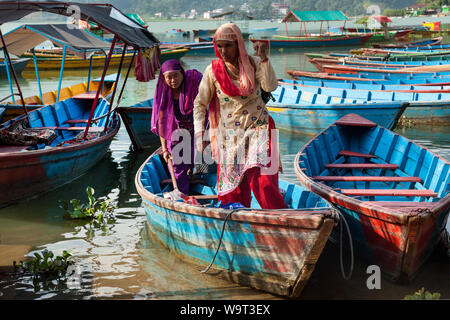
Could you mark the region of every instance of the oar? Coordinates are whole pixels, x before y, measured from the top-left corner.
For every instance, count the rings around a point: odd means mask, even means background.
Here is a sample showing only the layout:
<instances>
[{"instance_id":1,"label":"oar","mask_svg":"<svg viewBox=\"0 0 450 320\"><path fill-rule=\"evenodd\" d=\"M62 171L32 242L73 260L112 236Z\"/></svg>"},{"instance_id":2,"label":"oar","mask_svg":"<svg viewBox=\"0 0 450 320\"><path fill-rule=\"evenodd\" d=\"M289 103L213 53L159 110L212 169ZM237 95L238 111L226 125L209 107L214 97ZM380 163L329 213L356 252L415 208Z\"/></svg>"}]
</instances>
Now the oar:
<instances>
[{"instance_id":1,"label":"oar","mask_svg":"<svg viewBox=\"0 0 450 320\"><path fill-rule=\"evenodd\" d=\"M171 157L169 157L168 162L167 162L169 170L171 177L174 190L178 190L177 182L176 181L173 167L173 163Z\"/></svg>"},{"instance_id":2,"label":"oar","mask_svg":"<svg viewBox=\"0 0 450 320\"><path fill-rule=\"evenodd\" d=\"M175 200L182 199L183 199L187 196L178 189L178 188L174 172L172 158L171 160L170 156L167 162L174 190L170 192L164 194L164 198L167 198Z\"/></svg>"}]
</instances>

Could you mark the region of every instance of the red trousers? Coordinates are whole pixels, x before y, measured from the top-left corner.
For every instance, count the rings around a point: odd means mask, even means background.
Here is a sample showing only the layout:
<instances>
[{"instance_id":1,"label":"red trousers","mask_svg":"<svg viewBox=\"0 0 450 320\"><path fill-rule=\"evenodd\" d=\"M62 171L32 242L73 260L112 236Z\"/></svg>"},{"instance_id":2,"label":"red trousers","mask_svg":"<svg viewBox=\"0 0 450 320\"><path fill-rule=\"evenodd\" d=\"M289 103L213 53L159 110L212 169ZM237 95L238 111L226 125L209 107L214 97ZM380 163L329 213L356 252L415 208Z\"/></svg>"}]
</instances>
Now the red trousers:
<instances>
[{"instance_id":1,"label":"red trousers","mask_svg":"<svg viewBox=\"0 0 450 320\"><path fill-rule=\"evenodd\" d=\"M278 173L271 175L261 174L261 168L255 167L247 170L244 174L240 183L236 189L226 195L218 196L218 201L222 201L223 206L229 202L234 203L238 202L248 208L251 208L251 193L252 191L261 208L264 209L279 209L287 207L279 189L278 178ZM272 118L269 118L269 129L276 129ZM219 179L220 164L217 167L217 179Z\"/></svg>"},{"instance_id":2,"label":"red trousers","mask_svg":"<svg viewBox=\"0 0 450 320\"><path fill-rule=\"evenodd\" d=\"M224 205L230 202L234 203L238 202L248 208L251 208L251 192L253 191L255 197L262 209L276 209L287 208L284 199L279 190L278 181L278 173L273 175L265 175L260 173L261 168L255 167L246 171L238 187L228 194L222 196L218 195L218 200L221 201ZM218 175L219 173L219 164L218 166Z\"/></svg>"}]
</instances>

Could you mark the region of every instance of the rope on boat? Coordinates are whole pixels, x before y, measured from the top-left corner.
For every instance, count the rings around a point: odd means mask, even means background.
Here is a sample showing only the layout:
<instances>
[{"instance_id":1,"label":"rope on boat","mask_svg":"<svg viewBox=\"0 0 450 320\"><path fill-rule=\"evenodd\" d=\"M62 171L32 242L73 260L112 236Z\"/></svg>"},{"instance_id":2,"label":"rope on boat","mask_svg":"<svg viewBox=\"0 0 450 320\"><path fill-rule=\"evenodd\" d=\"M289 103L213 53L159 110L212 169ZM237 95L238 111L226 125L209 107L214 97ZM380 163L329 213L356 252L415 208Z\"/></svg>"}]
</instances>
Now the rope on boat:
<instances>
[{"instance_id":1,"label":"rope on boat","mask_svg":"<svg viewBox=\"0 0 450 320\"><path fill-rule=\"evenodd\" d=\"M223 224L218 246L211 262L210 263L204 270L200 271L200 273L204 273L208 272L211 267L214 263L217 255L221 246L223 238L225 227L228 220L232 214L233 213L237 211L246 210L242 208L238 208L240 209L235 209L229 212L225 218Z\"/></svg>"},{"instance_id":2,"label":"rope on boat","mask_svg":"<svg viewBox=\"0 0 450 320\"><path fill-rule=\"evenodd\" d=\"M340 260L341 272L342 276L345 280L349 280L351 277L353 272L354 264L354 256L352 240L351 233L347 222L343 214L338 210L336 210L341 218L340 221L340 237L339 242ZM341 222L344 222L348 234L350 247L350 258L351 256L350 270L348 275L345 274L343 263L343 244L342 246L343 240L342 242L343 234L343 223Z\"/></svg>"},{"instance_id":3,"label":"rope on boat","mask_svg":"<svg viewBox=\"0 0 450 320\"><path fill-rule=\"evenodd\" d=\"M339 238L340 265L341 269L341 274L344 280L349 280L351 277L353 272L354 264L354 259L353 242L349 226L344 216L336 206L330 202L326 200L323 200L329 204L329 205L340 218L339 225L340 225ZM350 269L348 275L345 274L343 262L343 224L344 222L346 228L349 240L350 250L350 258L351 256Z\"/></svg>"}]
</instances>

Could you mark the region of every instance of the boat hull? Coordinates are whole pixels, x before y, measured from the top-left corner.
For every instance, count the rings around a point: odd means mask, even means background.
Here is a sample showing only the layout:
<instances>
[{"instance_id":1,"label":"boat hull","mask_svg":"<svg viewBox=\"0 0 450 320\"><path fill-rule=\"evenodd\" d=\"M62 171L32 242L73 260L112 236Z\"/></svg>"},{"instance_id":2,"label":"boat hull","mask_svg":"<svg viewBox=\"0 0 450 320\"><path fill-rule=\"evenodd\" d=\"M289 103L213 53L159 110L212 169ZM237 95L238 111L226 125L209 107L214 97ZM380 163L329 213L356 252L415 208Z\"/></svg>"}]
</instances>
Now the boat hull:
<instances>
[{"instance_id":1,"label":"boat hull","mask_svg":"<svg viewBox=\"0 0 450 320\"><path fill-rule=\"evenodd\" d=\"M142 181L149 177L154 178L155 166L152 172L146 169L151 161L152 154L137 172L135 183L142 200L151 234L173 254L204 269L209 266L214 274L236 283L279 295L295 298L300 295L310 276L335 223L337 218L327 207L284 211L251 209L241 210L229 210L221 208L202 206L166 199L160 195L149 192L150 186L144 187ZM221 238L221 231L225 222L226 227Z\"/></svg>"}]
</instances>

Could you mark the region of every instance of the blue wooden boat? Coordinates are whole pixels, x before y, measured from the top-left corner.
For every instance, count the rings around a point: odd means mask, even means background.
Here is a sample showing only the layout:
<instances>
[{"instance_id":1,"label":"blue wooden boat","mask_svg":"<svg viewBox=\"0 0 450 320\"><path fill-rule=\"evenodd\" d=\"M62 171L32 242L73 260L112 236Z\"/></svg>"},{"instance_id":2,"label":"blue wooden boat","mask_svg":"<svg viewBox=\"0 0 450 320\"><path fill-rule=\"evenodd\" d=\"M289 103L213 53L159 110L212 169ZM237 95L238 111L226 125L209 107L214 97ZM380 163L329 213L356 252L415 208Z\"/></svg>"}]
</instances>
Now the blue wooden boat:
<instances>
[{"instance_id":1,"label":"blue wooden boat","mask_svg":"<svg viewBox=\"0 0 450 320\"><path fill-rule=\"evenodd\" d=\"M162 45L168 47L168 48L180 46L184 47L189 49L189 51L185 54L190 55L199 55L210 54L214 54L214 46L211 40L207 42L163 42Z\"/></svg>"},{"instance_id":2,"label":"blue wooden boat","mask_svg":"<svg viewBox=\"0 0 450 320\"><path fill-rule=\"evenodd\" d=\"M28 63L31 59L29 58L19 58L21 59L16 59L11 61L13 65L15 71L19 76L25 68ZM3 79L4 78L8 77L7 66L6 68L5 62L4 60L0 62L0 75Z\"/></svg>"},{"instance_id":3,"label":"blue wooden boat","mask_svg":"<svg viewBox=\"0 0 450 320\"><path fill-rule=\"evenodd\" d=\"M314 72L294 70L288 70L287 73L297 80L321 80L334 81L348 83L361 83L370 84L393 85L410 85L431 86L441 85L443 86L450 85L450 79L447 77L437 76L405 76L392 78L386 75L376 75L373 77L362 74L332 74L324 72Z\"/></svg>"},{"instance_id":4,"label":"blue wooden boat","mask_svg":"<svg viewBox=\"0 0 450 320\"><path fill-rule=\"evenodd\" d=\"M105 155L120 126L120 120L116 114L108 116L109 104L103 97L99 99L93 114L93 120L97 121L91 125L85 140L83 136L86 129L86 123L92 108L93 98L72 98L28 112L28 116L23 115L8 121L0 125L0 190L0 207L7 206L20 200L36 196L53 190L81 176L98 163Z\"/></svg>"},{"instance_id":5,"label":"blue wooden boat","mask_svg":"<svg viewBox=\"0 0 450 320\"><path fill-rule=\"evenodd\" d=\"M312 87L346 89L366 90L383 91L410 92L417 92L430 93L437 92L441 93L450 91L450 85L437 85L435 86L431 85L427 86L415 85L375 84L355 82L344 82L324 80L300 80L282 79L278 80L279 85L286 86L294 88L307 87Z\"/></svg>"},{"instance_id":6,"label":"blue wooden boat","mask_svg":"<svg viewBox=\"0 0 450 320\"><path fill-rule=\"evenodd\" d=\"M313 94L313 99L317 99L331 101L334 97L347 99L355 103L385 102L400 101L408 102L409 104L402 116L402 121L409 121L416 124L448 125L450 122L450 91L445 92L437 90L433 92L397 91L393 91L365 89L349 89L306 86L297 84L289 86L281 86L281 88L286 88L286 91L279 93L285 95L294 95L293 99L301 100L301 96L306 94L308 100Z\"/></svg>"},{"instance_id":7,"label":"blue wooden boat","mask_svg":"<svg viewBox=\"0 0 450 320\"><path fill-rule=\"evenodd\" d=\"M392 280L406 282L412 280L440 240L440 235L445 229L450 207L450 163L427 149L360 116L354 114L343 117L321 132L299 150L294 164L297 177L307 188L331 203L344 215L349 225L356 252L370 264L377 265Z\"/></svg>"},{"instance_id":8,"label":"blue wooden boat","mask_svg":"<svg viewBox=\"0 0 450 320\"><path fill-rule=\"evenodd\" d=\"M183 200L171 200L163 196L172 189L166 165L158 150L147 159L138 170L135 181L136 189L142 198L142 202L153 237L164 245L173 254L202 268L204 273L210 267L214 274L228 279L241 285L248 286L275 294L295 298L300 295L309 278L334 226L340 220L323 200L299 184L295 184L280 180L280 187L285 193L285 201L290 209L274 210L263 210L252 204L252 208L235 207L227 208L217 206L216 185L216 173L196 176L197 182L191 184L191 196Z\"/></svg>"},{"instance_id":9,"label":"blue wooden boat","mask_svg":"<svg viewBox=\"0 0 450 320\"><path fill-rule=\"evenodd\" d=\"M125 126L133 146L136 150L140 150L152 147L160 143L160 137L150 131L150 127L152 112L153 98L131 106L121 107L117 108L117 111L120 115Z\"/></svg>"},{"instance_id":10,"label":"blue wooden boat","mask_svg":"<svg viewBox=\"0 0 450 320\"><path fill-rule=\"evenodd\" d=\"M407 107L408 103L399 101L372 103L364 102L358 103L353 99L333 97L306 92L302 92L289 88L279 86L272 94L276 101L267 103L267 108L276 124L277 129L297 132L312 135L327 127L334 122L343 116L350 113L355 113L363 115L369 119L386 127L391 128L395 127L402 114Z\"/></svg>"}]
</instances>

